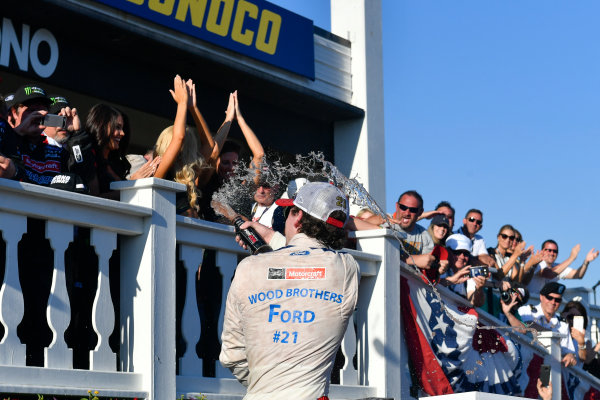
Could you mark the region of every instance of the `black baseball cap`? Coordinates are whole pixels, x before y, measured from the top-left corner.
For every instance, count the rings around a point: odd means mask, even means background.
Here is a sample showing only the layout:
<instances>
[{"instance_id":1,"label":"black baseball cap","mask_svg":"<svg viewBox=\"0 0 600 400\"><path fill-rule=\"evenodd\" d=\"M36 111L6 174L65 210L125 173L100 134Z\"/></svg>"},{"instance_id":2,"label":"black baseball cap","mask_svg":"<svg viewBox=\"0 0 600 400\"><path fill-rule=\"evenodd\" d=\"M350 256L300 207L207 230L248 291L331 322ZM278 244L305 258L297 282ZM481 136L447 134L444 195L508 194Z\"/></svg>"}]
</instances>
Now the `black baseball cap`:
<instances>
[{"instance_id":1,"label":"black baseball cap","mask_svg":"<svg viewBox=\"0 0 600 400\"><path fill-rule=\"evenodd\" d=\"M32 84L27 84L22 86L15 91L13 100L12 101L12 105L24 104L31 101L35 100L42 101L50 105L51 101L47 96L46 91L38 85Z\"/></svg>"},{"instance_id":2,"label":"black baseball cap","mask_svg":"<svg viewBox=\"0 0 600 400\"><path fill-rule=\"evenodd\" d=\"M431 225L440 226L444 225L449 228L449 221L446 215L442 214L437 214L432 218Z\"/></svg>"},{"instance_id":3,"label":"black baseball cap","mask_svg":"<svg viewBox=\"0 0 600 400\"><path fill-rule=\"evenodd\" d=\"M6 96L4 99L7 109L10 109L14 104L14 93L11 93L7 95Z\"/></svg>"},{"instance_id":4,"label":"black baseball cap","mask_svg":"<svg viewBox=\"0 0 600 400\"><path fill-rule=\"evenodd\" d=\"M547 295L551 293L562 295L565 290L565 285L561 284L557 282L549 282L544 286L540 292L541 295Z\"/></svg>"},{"instance_id":5,"label":"black baseball cap","mask_svg":"<svg viewBox=\"0 0 600 400\"><path fill-rule=\"evenodd\" d=\"M54 94L56 95L52 95L48 96L51 102L50 105L49 109L49 113L54 114L58 114L61 110L61 109L66 107L70 107L70 105L68 101L64 96L58 95Z\"/></svg>"}]
</instances>

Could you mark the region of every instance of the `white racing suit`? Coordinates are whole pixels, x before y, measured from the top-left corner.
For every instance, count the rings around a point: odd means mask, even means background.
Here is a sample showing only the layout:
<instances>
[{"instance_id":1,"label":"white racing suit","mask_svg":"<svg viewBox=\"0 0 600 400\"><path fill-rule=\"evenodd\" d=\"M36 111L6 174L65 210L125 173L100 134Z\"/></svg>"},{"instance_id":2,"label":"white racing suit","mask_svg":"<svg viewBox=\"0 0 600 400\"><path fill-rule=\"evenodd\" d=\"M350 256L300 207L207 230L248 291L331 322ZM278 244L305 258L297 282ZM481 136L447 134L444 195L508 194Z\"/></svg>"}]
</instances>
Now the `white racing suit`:
<instances>
[{"instance_id":1,"label":"white racing suit","mask_svg":"<svg viewBox=\"0 0 600 400\"><path fill-rule=\"evenodd\" d=\"M315 400L328 394L329 378L335 355L346 330L349 318L356 306L357 301L359 274L358 265L351 255L324 248L319 242L301 233L293 237L288 246L275 251L245 258L238 266L227 299L220 357L221 364L230 369L239 381L247 387L246 400L254 399Z\"/></svg>"}]
</instances>

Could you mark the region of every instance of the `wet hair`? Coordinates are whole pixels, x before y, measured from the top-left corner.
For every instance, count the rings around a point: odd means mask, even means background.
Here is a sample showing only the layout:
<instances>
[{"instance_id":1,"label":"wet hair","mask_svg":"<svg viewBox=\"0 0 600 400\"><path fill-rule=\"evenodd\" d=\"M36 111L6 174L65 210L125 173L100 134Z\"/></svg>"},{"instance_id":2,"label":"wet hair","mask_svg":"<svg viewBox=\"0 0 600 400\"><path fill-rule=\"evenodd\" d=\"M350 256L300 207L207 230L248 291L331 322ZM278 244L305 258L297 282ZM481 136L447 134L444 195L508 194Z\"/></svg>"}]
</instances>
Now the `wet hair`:
<instances>
[{"instance_id":1,"label":"wet hair","mask_svg":"<svg viewBox=\"0 0 600 400\"><path fill-rule=\"evenodd\" d=\"M469 209L465 215L465 218L467 218L470 213L477 213L481 215L483 219L483 214L479 209L471 208L473 209Z\"/></svg>"},{"instance_id":2,"label":"wet hair","mask_svg":"<svg viewBox=\"0 0 600 400\"><path fill-rule=\"evenodd\" d=\"M566 319L570 326L572 326L572 318L569 322L569 310L573 309L577 310L580 315L584 317L584 329L587 329L588 320L587 313L585 306L581 302L572 300L565 305L561 314L561 317Z\"/></svg>"},{"instance_id":3,"label":"wet hair","mask_svg":"<svg viewBox=\"0 0 600 400\"><path fill-rule=\"evenodd\" d=\"M400 202L400 199L405 196L410 196L417 199L419 201L421 210L423 207L423 200L422 196L416 191L414 190L410 190L401 194L398 199L398 202Z\"/></svg>"},{"instance_id":4,"label":"wet hair","mask_svg":"<svg viewBox=\"0 0 600 400\"><path fill-rule=\"evenodd\" d=\"M450 203L451 202L445 201L440 201L442 202L438 203L434 210L438 210L442 207L446 207L452 210L453 217L454 216L456 215L455 210Z\"/></svg>"},{"instance_id":5,"label":"wet hair","mask_svg":"<svg viewBox=\"0 0 600 400\"><path fill-rule=\"evenodd\" d=\"M499 236L504 230L508 229L512 231L514 232L512 233L516 233L516 229L511 225L509 224L504 224L499 230L497 236Z\"/></svg>"},{"instance_id":6,"label":"wet hair","mask_svg":"<svg viewBox=\"0 0 600 400\"><path fill-rule=\"evenodd\" d=\"M185 134L181 148L171 168L174 181L186 185L189 204L191 208L199 212L199 208L198 199L201 194L195 183L196 179L200 173L200 169L206 167L204 158L199 151L196 136L191 130L186 127ZM171 125L163 130L159 136L154 147L154 155L159 157L163 155L171 142L173 135L173 126Z\"/></svg>"},{"instance_id":7,"label":"wet hair","mask_svg":"<svg viewBox=\"0 0 600 400\"><path fill-rule=\"evenodd\" d=\"M344 228L339 228L313 217L307 213L303 212L300 224L299 232L304 234L321 242L325 247L337 250L342 249L346 241L346 233ZM345 221L347 216L344 212L338 210L331 212L330 217L341 221ZM300 211L300 209L294 206L290 211L292 213Z\"/></svg>"},{"instance_id":8,"label":"wet hair","mask_svg":"<svg viewBox=\"0 0 600 400\"><path fill-rule=\"evenodd\" d=\"M241 146L237 143L233 141L229 140L228 140L224 142L223 147L220 153L221 154L231 152L235 153L239 155L241 150Z\"/></svg>"},{"instance_id":9,"label":"wet hair","mask_svg":"<svg viewBox=\"0 0 600 400\"><path fill-rule=\"evenodd\" d=\"M120 142L118 152L120 156L125 156L129 142L129 121L126 115L118 109L109 105L100 103L93 106L88 113L85 126L86 131L95 141L96 146L98 150L103 149L109 142L111 133L116 130L117 123L119 115L123 120L123 126L124 136Z\"/></svg>"},{"instance_id":10,"label":"wet hair","mask_svg":"<svg viewBox=\"0 0 600 400\"><path fill-rule=\"evenodd\" d=\"M550 243L554 244L557 248L558 251L558 246L557 242L551 239L546 239L548 240L545 240L542 244L541 248L544 249L545 245L549 243Z\"/></svg>"}]
</instances>

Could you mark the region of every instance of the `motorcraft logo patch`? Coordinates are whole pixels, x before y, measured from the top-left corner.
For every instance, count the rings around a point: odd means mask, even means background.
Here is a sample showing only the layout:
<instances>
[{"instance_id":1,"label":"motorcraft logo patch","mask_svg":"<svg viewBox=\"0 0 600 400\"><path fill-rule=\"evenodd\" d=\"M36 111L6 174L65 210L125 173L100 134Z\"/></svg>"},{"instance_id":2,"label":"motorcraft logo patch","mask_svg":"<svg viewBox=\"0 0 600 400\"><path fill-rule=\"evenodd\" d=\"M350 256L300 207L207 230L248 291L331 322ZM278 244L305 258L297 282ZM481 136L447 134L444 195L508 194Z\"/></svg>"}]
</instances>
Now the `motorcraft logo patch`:
<instances>
[{"instance_id":1,"label":"motorcraft logo patch","mask_svg":"<svg viewBox=\"0 0 600 400\"><path fill-rule=\"evenodd\" d=\"M303 280L322 280L326 278L326 267L288 267L276 268L270 267L268 273L268 279Z\"/></svg>"}]
</instances>

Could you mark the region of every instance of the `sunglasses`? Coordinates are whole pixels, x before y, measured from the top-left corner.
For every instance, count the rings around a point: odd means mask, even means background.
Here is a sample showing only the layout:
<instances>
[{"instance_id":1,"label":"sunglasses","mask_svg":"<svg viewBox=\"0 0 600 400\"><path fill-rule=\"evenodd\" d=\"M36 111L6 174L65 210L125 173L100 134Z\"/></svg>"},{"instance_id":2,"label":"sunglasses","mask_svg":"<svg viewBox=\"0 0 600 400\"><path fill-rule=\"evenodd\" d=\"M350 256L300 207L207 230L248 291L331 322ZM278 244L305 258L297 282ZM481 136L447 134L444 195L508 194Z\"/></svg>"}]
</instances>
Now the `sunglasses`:
<instances>
[{"instance_id":1,"label":"sunglasses","mask_svg":"<svg viewBox=\"0 0 600 400\"><path fill-rule=\"evenodd\" d=\"M470 256L470 252L467 250L461 249L463 250L452 250L452 253L457 256L462 255L467 258Z\"/></svg>"},{"instance_id":2,"label":"sunglasses","mask_svg":"<svg viewBox=\"0 0 600 400\"><path fill-rule=\"evenodd\" d=\"M522 241L522 239L520 238L515 238L515 242L517 243L521 243Z\"/></svg>"},{"instance_id":3,"label":"sunglasses","mask_svg":"<svg viewBox=\"0 0 600 400\"><path fill-rule=\"evenodd\" d=\"M552 249L547 248L543 249L543 251L547 251L548 252L557 254L558 252L558 250L556 249Z\"/></svg>"},{"instance_id":4,"label":"sunglasses","mask_svg":"<svg viewBox=\"0 0 600 400\"><path fill-rule=\"evenodd\" d=\"M478 225L482 225L482 222L484 221L475 218L473 217L469 217L468 220L469 222L473 222Z\"/></svg>"},{"instance_id":5,"label":"sunglasses","mask_svg":"<svg viewBox=\"0 0 600 400\"><path fill-rule=\"evenodd\" d=\"M548 295L544 295L547 299L549 301L553 301L559 304L562 302L562 297L555 297Z\"/></svg>"},{"instance_id":6,"label":"sunglasses","mask_svg":"<svg viewBox=\"0 0 600 400\"><path fill-rule=\"evenodd\" d=\"M502 233L499 235L502 239L506 240L507 239L511 240L515 240L515 236L513 235L507 235Z\"/></svg>"},{"instance_id":7,"label":"sunglasses","mask_svg":"<svg viewBox=\"0 0 600 400\"><path fill-rule=\"evenodd\" d=\"M403 211L409 210L410 212L414 214L419 212L420 211L420 207L409 207L402 204L398 202L398 207Z\"/></svg>"}]
</instances>

